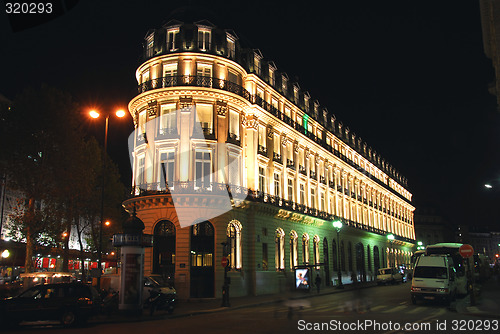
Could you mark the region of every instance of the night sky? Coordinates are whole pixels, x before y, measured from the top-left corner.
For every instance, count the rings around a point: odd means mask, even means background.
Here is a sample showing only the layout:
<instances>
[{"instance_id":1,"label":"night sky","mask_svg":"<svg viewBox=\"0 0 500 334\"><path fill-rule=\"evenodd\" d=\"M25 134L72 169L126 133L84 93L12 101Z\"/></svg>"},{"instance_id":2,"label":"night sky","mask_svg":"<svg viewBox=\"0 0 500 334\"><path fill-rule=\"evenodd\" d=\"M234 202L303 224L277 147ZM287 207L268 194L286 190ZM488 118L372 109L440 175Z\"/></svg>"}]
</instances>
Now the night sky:
<instances>
[{"instance_id":1,"label":"night sky","mask_svg":"<svg viewBox=\"0 0 500 334\"><path fill-rule=\"evenodd\" d=\"M409 189L414 195L413 204L418 208L430 206L436 208L451 223L484 226L499 231L500 204L500 114L496 109L495 98L488 93L488 84L494 80L493 69L483 50L480 21L479 2L475 0L400 1L307 1L300 4L289 1L260 1L242 2L212 1L206 16L219 27L233 29L241 40L262 52L264 57L272 60L304 89L374 149L408 179ZM45 24L18 31L2 10L0 14L0 51L1 69L0 94L12 99L27 86L39 87L42 82L67 91L82 105L82 114L87 106L111 110L118 106L125 107L136 94L135 71L138 64L141 43L149 28L159 28L183 3L171 1L80 1L63 15ZM110 120L109 152L120 168L125 184L130 186L131 172L128 162L126 139L132 130L130 117L128 121ZM102 141L103 124L89 123L84 125ZM497 190L486 191L482 184L496 178ZM197 6L208 1L185 1L185 5Z\"/></svg>"}]
</instances>

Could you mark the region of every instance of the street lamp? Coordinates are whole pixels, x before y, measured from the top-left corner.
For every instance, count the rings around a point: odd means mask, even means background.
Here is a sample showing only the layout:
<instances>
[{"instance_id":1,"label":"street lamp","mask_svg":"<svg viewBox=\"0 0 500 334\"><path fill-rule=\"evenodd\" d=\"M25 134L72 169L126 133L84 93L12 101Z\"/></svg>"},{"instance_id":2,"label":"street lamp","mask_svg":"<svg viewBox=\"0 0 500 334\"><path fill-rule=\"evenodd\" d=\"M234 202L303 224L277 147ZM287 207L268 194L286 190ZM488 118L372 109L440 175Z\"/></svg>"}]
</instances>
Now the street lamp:
<instances>
[{"instance_id":1,"label":"street lamp","mask_svg":"<svg viewBox=\"0 0 500 334\"><path fill-rule=\"evenodd\" d=\"M339 220L335 220L332 224L335 229L336 229L337 235L337 266L338 280L338 284L337 288L339 289L343 289L344 287L342 283L341 265L340 262L340 240L339 235L341 230L343 226L342 222Z\"/></svg>"},{"instance_id":2,"label":"street lamp","mask_svg":"<svg viewBox=\"0 0 500 334\"><path fill-rule=\"evenodd\" d=\"M101 208L100 223L99 234L98 257L98 262L99 276L97 282L97 287L100 288L100 279L102 272L102 241L104 213L104 195L105 175L106 165L107 143L108 133L109 113L105 113L105 129L104 146L104 150L102 156L102 178L101 201ZM97 111L92 109L89 113L90 117L97 119L102 115ZM118 118L122 118L126 114L124 110L120 109L115 112L115 114Z\"/></svg>"},{"instance_id":3,"label":"street lamp","mask_svg":"<svg viewBox=\"0 0 500 334\"><path fill-rule=\"evenodd\" d=\"M395 262L394 265L393 266L394 258L393 258L395 255L393 251L393 244L395 237L393 234L389 234L388 233L387 238L390 242L390 253L391 253L394 255L389 257L389 267L391 267L395 266Z\"/></svg>"}]
</instances>

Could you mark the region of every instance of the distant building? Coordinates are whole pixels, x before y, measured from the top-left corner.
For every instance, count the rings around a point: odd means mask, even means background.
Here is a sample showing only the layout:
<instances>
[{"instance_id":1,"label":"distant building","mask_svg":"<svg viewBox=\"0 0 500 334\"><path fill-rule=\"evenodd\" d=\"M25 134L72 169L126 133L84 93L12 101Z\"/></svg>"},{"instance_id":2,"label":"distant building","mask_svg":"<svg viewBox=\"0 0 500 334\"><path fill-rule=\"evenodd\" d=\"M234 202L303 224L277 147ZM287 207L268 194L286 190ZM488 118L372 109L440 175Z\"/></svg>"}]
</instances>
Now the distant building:
<instances>
[{"instance_id":1,"label":"distant building","mask_svg":"<svg viewBox=\"0 0 500 334\"><path fill-rule=\"evenodd\" d=\"M500 232L488 231L484 229L482 230L473 230L468 232L468 237L467 242L473 246L475 253L481 253L486 255L490 260L490 262L494 262L497 258L497 255L500 255Z\"/></svg>"},{"instance_id":2,"label":"distant building","mask_svg":"<svg viewBox=\"0 0 500 334\"><path fill-rule=\"evenodd\" d=\"M455 230L442 216L435 208L425 207L420 207L415 210L415 234L417 242L422 242L423 246L446 242L456 242L455 234Z\"/></svg>"},{"instance_id":3,"label":"distant building","mask_svg":"<svg viewBox=\"0 0 500 334\"><path fill-rule=\"evenodd\" d=\"M344 282L350 282L351 273L355 273L359 280L373 280L377 268L409 262L415 241L412 198L405 178L345 125L258 50L244 47L234 31L217 27L207 20L171 21L159 28L148 31L144 41L143 63L137 68L138 95L129 102L129 111L134 120L136 130L129 140L133 170L134 196L123 203L128 212L135 210L146 226L145 233L154 234L154 247L145 251L145 272L175 277L175 285L180 298L220 297L225 272L221 264L227 260L231 282L231 297L284 292L294 285L293 269L304 265L321 276L326 284L333 284L340 269ZM339 240L331 222L336 220L343 222ZM394 241L386 238L393 233Z\"/></svg>"},{"instance_id":4,"label":"distant building","mask_svg":"<svg viewBox=\"0 0 500 334\"><path fill-rule=\"evenodd\" d=\"M495 73L495 81L490 84L489 92L497 97L497 108L500 108L500 29L500 0L479 0L480 8L482 31L484 51L486 56L492 61Z\"/></svg>"}]
</instances>

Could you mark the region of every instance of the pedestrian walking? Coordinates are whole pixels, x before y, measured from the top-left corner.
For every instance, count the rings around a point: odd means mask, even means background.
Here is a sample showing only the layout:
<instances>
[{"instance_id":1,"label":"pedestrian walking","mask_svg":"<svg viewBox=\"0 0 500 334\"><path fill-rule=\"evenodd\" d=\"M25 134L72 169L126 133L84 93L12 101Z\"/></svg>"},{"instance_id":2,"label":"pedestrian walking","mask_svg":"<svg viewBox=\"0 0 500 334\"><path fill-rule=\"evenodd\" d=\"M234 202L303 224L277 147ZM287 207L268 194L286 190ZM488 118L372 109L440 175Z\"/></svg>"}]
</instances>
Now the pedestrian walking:
<instances>
[{"instance_id":1,"label":"pedestrian walking","mask_svg":"<svg viewBox=\"0 0 500 334\"><path fill-rule=\"evenodd\" d=\"M317 274L315 281L316 286L318 294L320 292L321 278L319 274Z\"/></svg>"}]
</instances>

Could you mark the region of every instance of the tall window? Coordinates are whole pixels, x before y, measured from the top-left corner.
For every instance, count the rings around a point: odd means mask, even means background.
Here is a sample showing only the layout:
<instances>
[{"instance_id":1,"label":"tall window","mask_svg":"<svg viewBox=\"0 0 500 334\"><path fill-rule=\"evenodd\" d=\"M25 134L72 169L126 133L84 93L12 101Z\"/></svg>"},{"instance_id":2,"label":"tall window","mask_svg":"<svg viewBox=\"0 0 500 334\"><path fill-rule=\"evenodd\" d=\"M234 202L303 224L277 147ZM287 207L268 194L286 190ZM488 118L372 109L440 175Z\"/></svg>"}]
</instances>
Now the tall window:
<instances>
[{"instance_id":1,"label":"tall window","mask_svg":"<svg viewBox=\"0 0 500 334\"><path fill-rule=\"evenodd\" d=\"M138 123L138 127L140 130L138 134L140 138L144 138L144 134L146 133L146 110L144 110L139 113Z\"/></svg>"},{"instance_id":2,"label":"tall window","mask_svg":"<svg viewBox=\"0 0 500 334\"><path fill-rule=\"evenodd\" d=\"M165 104L161 105L160 111L159 134L170 134L177 133L176 104L172 103L170 104Z\"/></svg>"},{"instance_id":3,"label":"tall window","mask_svg":"<svg viewBox=\"0 0 500 334\"><path fill-rule=\"evenodd\" d=\"M212 105L198 104L196 106L196 120L197 124L195 124L195 130L198 125L202 127L201 128L204 134L212 134L213 132L213 107Z\"/></svg>"},{"instance_id":4,"label":"tall window","mask_svg":"<svg viewBox=\"0 0 500 334\"><path fill-rule=\"evenodd\" d=\"M280 271L285 269L285 243L284 239L285 235L283 229L279 228L276 231L276 237L275 241L276 247L275 257L276 261L276 269Z\"/></svg>"},{"instance_id":5,"label":"tall window","mask_svg":"<svg viewBox=\"0 0 500 334\"><path fill-rule=\"evenodd\" d=\"M228 34L227 39L227 54L229 58L234 59L235 57L235 40L231 37Z\"/></svg>"},{"instance_id":6,"label":"tall window","mask_svg":"<svg viewBox=\"0 0 500 334\"><path fill-rule=\"evenodd\" d=\"M320 209L320 210L324 211L328 211L326 210L325 197L325 193L323 192L321 192Z\"/></svg>"},{"instance_id":7,"label":"tall window","mask_svg":"<svg viewBox=\"0 0 500 334\"><path fill-rule=\"evenodd\" d=\"M237 186L241 185L240 178L240 156L238 155L229 153L228 156L228 184L231 186Z\"/></svg>"},{"instance_id":8,"label":"tall window","mask_svg":"<svg viewBox=\"0 0 500 334\"><path fill-rule=\"evenodd\" d=\"M277 159L281 159L281 147L280 138L279 134L274 134L274 146L273 144L274 151L274 155Z\"/></svg>"},{"instance_id":9,"label":"tall window","mask_svg":"<svg viewBox=\"0 0 500 334\"><path fill-rule=\"evenodd\" d=\"M260 59L260 58L256 53L254 56L254 65L255 73L259 75L261 74Z\"/></svg>"},{"instance_id":10,"label":"tall window","mask_svg":"<svg viewBox=\"0 0 500 334\"><path fill-rule=\"evenodd\" d=\"M197 75L200 76L207 77L211 77L212 75L212 67L210 64L198 63L197 66Z\"/></svg>"},{"instance_id":11,"label":"tall window","mask_svg":"<svg viewBox=\"0 0 500 334\"><path fill-rule=\"evenodd\" d=\"M209 151L201 150L195 152L195 186L199 188L201 187L208 188L211 186L212 179L212 167L211 152Z\"/></svg>"},{"instance_id":12,"label":"tall window","mask_svg":"<svg viewBox=\"0 0 500 334\"><path fill-rule=\"evenodd\" d=\"M265 168L259 166L258 170L259 170L259 191L266 193L266 181Z\"/></svg>"},{"instance_id":13,"label":"tall window","mask_svg":"<svg viewBox=\"0 0 500 334\"><path fill-rule=\"evenodd\" d=\"M266 127L262 126L259 125L258 130L258 144L260 149L261 147L261 150L265 150L266 146Z\"/></svg>"},{"instance_id":14,"label":"tall window","mask_svg":"<svg viewBox=\"0 0 500 334\"><path fill-rule=\"evenodd\" d=\"M274 86L275 84L275 72L274 67L273 69L270 65L269 70L269 82L271 86Z\"/></svg>"},{"instance_id":15,"label":"tall window","mask_svg":"<svg viewBox=\"0 0 500 334\"><path fill-rule=\"evenodd\" d=\"M288 190L288 197L287 199L291 201L294 201L294 197L293 195L294 191L293 190L294 186L294 182L293 179L290 178L289 177L287 186Z\"/></svg>"},{"instance_id":16,"label":"tall window","mask_svg":"<svg viewBox=\"0 0 500 334\"><path fill-rule=\"evenodd\" d=\"M209 50L211 46L210 42L211 40L211 33L209 29L199 28L198 31L198 48L203 51Z\"/></svg>"},{"instance_id":17,"label":"tall window","mask_svg":"<svg viewBox=\"0 0 500 334\"><path fill-rule=\"evenodd\" d=\"M175 156L173 151L168 152L160 152L159 181L160 191L168 188L173 190L174 182L175 160Z\"/></svg>"},{"instance_id":18,"label":"tall window","mask_svg":"<svg viewBox=\"0 0 500 334\"><path fill-rule=\"evenodd\" d=\"M137 161L137 171L136 186L143 185L141 184L145 183L145 156L143 155L141 156L139 156Z\"/></svg>"},{"instance_id":19,"label":"tall window","mask_svg":"<svg viewBox=\"0 0 500 334\"><path fill-rule=\"evenodd\" d=\"M314 259L314 264L316 265L316 269L318 270L320 269L319 265L320 261L320 254L319 247L320 239L318 235L315 235L313 239L313 245L314 255L313 253Z\"/></svg>"},{"instance_id":20,"label":"tall window","mask_svg":"<svg viewBox=\"0 0 500 334\"><path fill-rule=\"evenodd\" d=\"M274 173L274 192L275 196L280 197L281 197L280 188L280 180L281 176L280 173Z\"/></svg>"},{"instance_id":21,"label":"tall window","mask_svg":"<svg viewBox=\"0 0 500 334\"><path fill-rule=\"evenodd\" d=\"M306 205L305 200L305 191L304 187L305 188L304 184L300 184L300 191L299 189L300 197L300 204Z\"/></svg>"},{"instance_id":22,"label":"tall window","mask_svg":"<svg viewBox=\"0 0 500 334\"><path fill-rule=\"evenodd\" d=\"M242 226L240 222L236 220L232 220L228 225L227 230L227 236L229 240L229 248L230 252L229 257L229 264L231 269L241 269L242 265L242 245L241 234Z\"/></svg>"},{"instance_id":23,"label":"tall window","mask_svg":"<svg viewBox=\"0 0 500 334\"><path fill-rule=\"evenodd\" d=\"M238 140L240 139L240 122L239 120L240 116L238 112L233 110L230 110L229 115L229 134L233 139Z\"/></svg>"},{"instance_id":24,"label":"tall window","mask_svg":"<svg viewBox=\"0 0 500 334\"><path fill-rule=\"evenodd\" d=\"M312 208L316 208L316 200L315 202L316 196L315 189L313 188L311 188L310 193L311 193L311 197L310 206Z\"/></svg>"},{"instance_id":25,"label":"tall window","mask_svg":"<svg viewBox=\"0 0 500 334\"><path fill-rule=\"evenodd\" d=\"M178 64L174 63L163 64L163 74L164 78L163 80L163 84L165 87L170 86L175 86L177 83L177 77L178 73L177 70L177 65Z\"/></svg>"},{"instance_id":26,"label":"tall window","mask_svg":"<svg viewBox=\"0 0 500 334\"><path fill-rule=\"evenodd\" d=\"M292 230L290 234L290 268L293 270L297 265L298 267L298 236L296 232Z\"/></svg>"},{"instance_id":27,"label":"tall window","mask_svg":"<svg viewBox=\"0 0 500 334\"><path fill-rule=\"evenodd\" d=\"M172 29L167 32L167 50L172 51L176 51L178 47L176 44L176 39L178 32L179 34L179 29Z\"/></svg>"},{"instance_id":28,"label":"tall window","mask_svg":"<svg viewBox=\"0 0 500 334\"><path fill-rule=\"evenodd\" d=\"M154 54L154 34L152 34L147 38L146 43L147 43L146 48L146 57L152 57Z\"/></svg>"},{"instance_id":29,"label":"tall window","mask_svg":"<svg viewBox=\"0 0 500 334\"><path fill-rule=\"evenodd\" d=\"M302 251L303 249L302 255L302 259L304 264L310 263L309 262L309 235L306 233L305 232L302 236Z\"/></svg>"}]
</instances>

